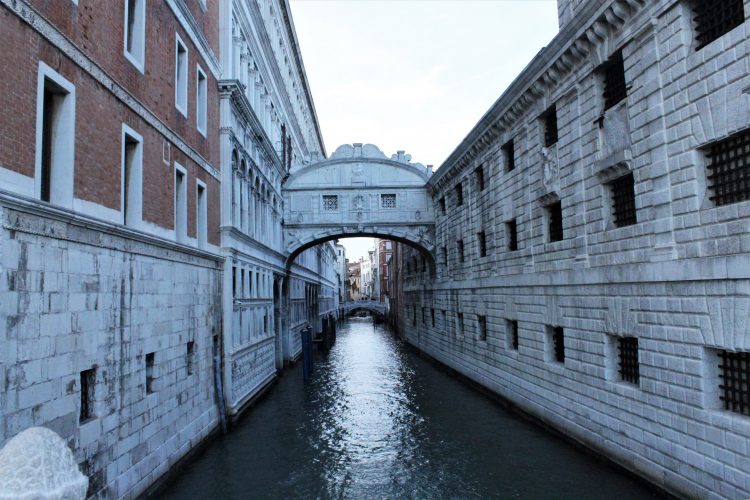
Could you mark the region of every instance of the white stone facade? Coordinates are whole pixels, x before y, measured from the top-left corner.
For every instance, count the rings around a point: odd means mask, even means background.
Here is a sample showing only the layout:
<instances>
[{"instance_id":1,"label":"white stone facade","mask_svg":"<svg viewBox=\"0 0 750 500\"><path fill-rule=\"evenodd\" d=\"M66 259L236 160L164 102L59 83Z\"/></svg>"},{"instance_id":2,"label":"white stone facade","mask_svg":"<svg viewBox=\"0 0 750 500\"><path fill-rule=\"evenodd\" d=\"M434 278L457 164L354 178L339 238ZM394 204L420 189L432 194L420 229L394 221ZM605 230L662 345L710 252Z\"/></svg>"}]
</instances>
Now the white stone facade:
<instances>
[{"instance_id":1,"label":"white stone facade","mask_svg":"<svg viewBox=\"0 0 750 500\"><path fill-rule=\"evenodd\" d=\"M224 307L223 324L226 332L224 385L230 415L236 415L274 379L279 369L299 355L299 329L307 323L318 324L317 318L327 312L327 298L335 294L336 280L327 274L333 269L331 244L309 250L309 255L301 255L289 269L282 240L282 183L292 168L309 158L324 156L324 151L304 72L294 62L300 58L293 29L285 16L288 5L284 2L238 2L225 2L221 11L221 38L223 74L221 82L222 214L222 252L226 259L224 270ZM290 322L283 315L286 300L291 300L292 307L304 307L305 315ZM287 296L301 288L308 290L301 305L295 295ZM318 315L312 311L317 305L324 306Z\"/></svg>"},{"instance_id":2,"label":"white stone facade","mask_svg":"<svg viewBox=\"0 0 750 500\"><path fill-rule=\"evenodd\" d=\"M708 498L745 498L750 496L750 416L725 409L720 398L719 351L748 352L750 342L750 200L718 206L713 201L707 147L750 128L748 18L750 2L744 1L745 21L699 49L691 0L561 2L561 33L536 57L430 180L436 211L435 278L415 264L414 252L404 247L406 279L401 327L410 343L547 423L680 496ZM619 228L613 209L612 181L632 173L637 223ZM603 65L622 49L627 99L605 111ZM623 381L618 347L624 337L637 338L638 383ZM554 242L551 207L560 201L563 239ZM557 129L555 144L544 143L549 109L556 109ZM555 338L564 338L562 362L557 361ZM517 228L517 249L510 249L512 226ZM512 144L514 168L510 168L507 144Z\"/></svg>"}]
</instances>

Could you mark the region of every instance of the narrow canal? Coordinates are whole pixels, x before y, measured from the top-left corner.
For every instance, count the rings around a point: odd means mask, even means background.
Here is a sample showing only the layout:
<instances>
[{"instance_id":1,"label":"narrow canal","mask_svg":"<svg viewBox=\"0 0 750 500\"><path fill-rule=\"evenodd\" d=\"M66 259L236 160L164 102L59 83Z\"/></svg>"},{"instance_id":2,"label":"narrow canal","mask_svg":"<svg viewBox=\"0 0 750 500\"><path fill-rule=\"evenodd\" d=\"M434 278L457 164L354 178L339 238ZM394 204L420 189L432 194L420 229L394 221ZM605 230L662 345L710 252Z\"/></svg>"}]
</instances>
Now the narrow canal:
<instances>
[{"instance_id":1,"label":"narrow canal","mask_svg":"<svg viewBox=\"0 0 750 500\"><path fill-rule=\"evenodd\" d=\"M268 396L249 412L231 432L215 441L180 473L180 477L160 493L163 498L277 498L540 498L603 499L652 498L657 495L621 471L581 451L504 408L407 349L389 331L368 319L352 319L340 326L337 343L327 357L318 357L313 379L306 387L302 380L301 363L286 371Z\"/></svg>"}]
</instances>

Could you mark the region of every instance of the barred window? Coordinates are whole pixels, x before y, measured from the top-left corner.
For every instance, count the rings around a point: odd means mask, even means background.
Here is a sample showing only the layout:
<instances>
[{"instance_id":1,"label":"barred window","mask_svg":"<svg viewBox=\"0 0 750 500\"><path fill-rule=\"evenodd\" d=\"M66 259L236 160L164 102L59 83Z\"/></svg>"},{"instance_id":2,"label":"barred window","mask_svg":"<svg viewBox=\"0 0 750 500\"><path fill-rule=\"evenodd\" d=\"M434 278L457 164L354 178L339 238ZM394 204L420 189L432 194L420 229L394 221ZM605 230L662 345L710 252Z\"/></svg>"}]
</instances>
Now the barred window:
<instances>
[{"instance_id":1,"label":"barred window","mask_svg":"<svg viewBox=\"0 0 750 500\"><path fill-rule=\"evenodd\" d=\"M186 356L187 374L192 375L195 370L195 360L196 356L195 347L195 341L189 341L186 346Z\"/></svg>"},{"instance_id":2,"label":"barred window","mask_svg":"<svg viewBox=\"0 0 750 500\"><path fill-rule=\"evenodd\" d=\"M463 313L457 313L457 319L458 335L464 336L464 317Z\"/></svg>"},{"instance_id":3,"label":"barred window","mask_svg":"<svg viewBox=\"0 0 750 500\"><path fill-rule=\"evenodd\" d=\"M323 201L323 211L334 211L338 210L338 195L323 195L322 199Z\"/></svg>"},{"instance_id":4,"label":"barred window","mask_svg":"<svg viewBox=\"0 0 750 500\"><path fill-rule=\"evenodd\" d=\"M732 352L724 350L718 352L719 361L720 395L720 399L723 403L724 409L741 414L750 416L750 352Z\"/></svg>"},{"instance_id":5,"label":"barred window","mask_svg":"<svg viewBox=\"0 0 750 500\"><path fill-rule=\"evenodd\" d=\"M616 227L621 227L636 224L637 220L634 185L634 178L632 172L611 182L610 187L612 193L613 201L612 205L613 209L614 223Z\"/></svg>"},{"instance_id":6,"label":"barred window","mask_svg":"<svg viewBox=\"0 0 750 500\"><path fill-rule=\"evenodd\" d=\"M518 250L517 225L516 219L506 222L506 234L509 251L514 251Z\"/></svg>"},{"instance_id":7,"label":"barred window","mask_svg":"<svg viewBox=\"0 0 750 500\"><path fill-rule=\"evenodd\" d=\"M459 262L465 262L464 245L464 241L462 240L458 240L457 242L457 246L458 256Z\"/></svg>"},{"instance_id":8,"label":"barred window","mask_svg":"<svg viewBox=\"0 0 750 500\"><path fill-rule=\"evenodd\" d=\"M381 194L381 208L388 209L392 209L396 208L396 194Z\"/></svg>"},{"instance_id":9,"label":"barred window","mask_svg":"<svg viewBox=\"0 0 750 500\"><path fill-rule=\"evenodd\" d=\"M615 106L627 97L627 90L622 51L618 51L603 65L601 70L604 77L604 91L605 111Z\"/></svg>"},{"instance_id":10,"label":"barred window","mask_svg":"<svg viewBox=\"0 0 750 500\"><path fill-rule=\"evenodd\" d=\"M545 112L542 118L544 123L544 139L546 147L550 147L558 142L558 128L556 107L554 104Z\"/></svg>"},{"instance_id":11,"label":"barred window","mask_svg":"<svg viewBox=\"0 0 750 500\"><path fill-rule=\"evenodd\" d=\"M511 139L501 148L505 159L506 170L511 171L515 169L514 141Z\"/></svg>"},{"instance_id":12,"label":"barred window","mask_svg":"<svg viewBox=\"0 0 750 500\"><path fill-rule=\"evenodd\" d=\"M458 183L455 188L456 198L456 205L459 206L463 205L463 195L462 184Z\"/></svg>"},{"instance_id":13,"label":"barred window","mask_svg":"<svg viewBox=\"0 0 750 500\"><path fill-rule=\"evenodd\" d=\"M708 177L712 193L711 200L718 206L730 204L743 201L750 200L750 130L747 130L709 146L706 151L709 160L708 169Z\"/></svg>"},{"instance_id":14,"label":"barred window","mask_svg":"<svg viewBox=\"0 0 750 500\"><path fill-rule=\"evenodd\" d=\"M560 363L564 363L565 358L564 332L563 327L551 327L552 351L554 356L554 360Z\"/></svg>"},{"instance_id":15,"label":"barred window","mask_svg":"<svg viewBox=\"0 0 750 500\"><path fill-rule=\"evenodd\" d=\"M477 187L479 191L483 191L485 188L485 182L484 171L482 165L475 170L475 172Z\"/></svg>"},{"instance_id":16,"label":"barred window","mask_svg":"<svg viewBox=\"0 0 750 500\"><path fill-rule=\"evenodd\" d=\"M743 23L745 19L743 0L694 0L694 20L696 27L696 38L698 43L697 50L699 50L722 36Z\"/></svg>"},{"instance_id":17,"label":"barred window","mask_svg":"<svg viewBox=\"0 0 750 500\"><path fill-rule=\"evenodd\" d=\"M486 232L482 231L477 234L478 244L478 248L479 256L484 258L487 254L486 245L486 238L485 233Z\"/></svg>"},{"instance_id":18,"label":"barred window","mask_svg":"<svg viewBox=\"0 0 750 500\"><path fill-rule=\"evenodd\" d=\"M448 264L448 257L447 248L445 247L442 248L443 258L443 262L446 267Z\"/></svg>"},{"instance_id":19,"label":"barred window","mask_svg":"<svg viewBox=\"0 0 750 500\"><path fill-rule=\"evenodd\" d=\"M514 350L518 350L519 345L518 322L517 320L506 320L506 326L508 337L510 347Z\"/></svg>"},{"instance_id":20,"label":"barred window","mask_svg":"<svg viewBox=\"0 0 750 500\"><path fill-rule=\"evenodd\" d=\"M482 315L477 315L478 327L479 341L487 341L487 323L486 316Z\"/></svg>"},{"instance_id":21,"label":"barred window","mask_svg":"<svg viewBox=\"0 0 750 500\"><path fill-rule=\"evenodd\" d=\"M619 337L618 342L619 372L621 380L638 385L639 380L638 339L635 337Z\"/></svg>"},{"instance_id":22,"label":"barred window","mask_svg":"<svg viewBox=\"0 0 750 500\"><path fill-rule=\"evenodd\" d=\"M439 201L439 205L440 209L442 215L446 215L446 206L445 197L441 197Z\"/></svg>"},{"instance_id":23,"label":"barred window","mask_svg":"<svg viewBox=\"0 0 750 500\"><path fill-rule=\"evenodd\" d=\"M146 369L146 393L149 394L155 392L154 383L155 377L154 373L155 357L155 353L152 352L145 355Z\"/></svg>"},{"instance_id":24,"label":"barred window","mask_svg":"<svg viewBox=\"0 0 750 500\"><path fill-rule=\"evenodd\" d=\"M546 207L548 219L548 227L549 241L554 242L563 240L563 225L561 201L558 201Z\"/></svg>"},{"instance_id":25,"label":"barred window","mask_svg":"<svg viewBox=\"0 0 750 500\"><path fill-rule=\"evenodd\" d=\"M80 392L80 405L79 422L83 423L88 420L94 418L94 408L95 386L96 372L95 368L93 368L80 372Z\"/></svg>"}]
</instances>

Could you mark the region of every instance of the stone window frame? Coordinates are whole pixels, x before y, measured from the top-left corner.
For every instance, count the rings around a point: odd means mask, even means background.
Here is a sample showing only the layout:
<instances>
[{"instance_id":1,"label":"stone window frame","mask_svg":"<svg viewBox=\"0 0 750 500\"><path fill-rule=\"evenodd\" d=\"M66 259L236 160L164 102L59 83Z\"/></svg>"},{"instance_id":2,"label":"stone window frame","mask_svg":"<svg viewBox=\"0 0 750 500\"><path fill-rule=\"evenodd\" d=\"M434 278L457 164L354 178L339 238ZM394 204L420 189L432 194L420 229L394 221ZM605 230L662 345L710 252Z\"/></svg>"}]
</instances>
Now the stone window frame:
<instances>
[{"instance_id":1,"label":"stone window frame","mask_svg":"<svg viewBox=\"0 0 750 500\"><path fill-rule=\"evenodd\" d=\"M554 102L541 114L539 118L542 142L543 147L547 148L551 148L558 144L560 137L557 103Z\"/></svg>"},{"instance_id":2,"label":"stone window frame","mask_svg":"<svg viewBox=\"0 0 750 500\"><path fill-rule=\"evenodd\" d=\"M474 170L474 174L477 186L477 190L482 193L486 188L486 181L484 169L484 163Z\"/></svg>"},{"instance_id":3,"label":"stone window frame","mask_svg":"<svg viewBox=\"0 0 750 500\"><path fill-rule=\"evenodd\" d=\"M206 183L196 178L196 202L195 206L196 212L196 237L198 248L205 248L208 243L208 191Z\"/></svg>"},{"instance_id":4,"label":"stone window frame","mask_svg":"<svg viewBox=\"0 0 750 500\"><path fill-rule=\"evenodd\" d=\"M723 395L726 390L722 387L725 383L722 365L725 361L721 359L721 353L738 354L748 354L747 350L738 349L729 347L717 346L711 346L704 349L702 362L703 366L703 393L704 399L703 404L704 408L715 411L734 416L740 419L747 419L750 415L750 405L742 412L727 407L728 403L723 400Z\"/></svg>"},{"instance_id":5,"label":"stone window frame","mask_svg":"<svg viewBox=\"0 0 750 500\"><path fill-rule=\"evenodd\" d=\"M97 418L96 405L97 372L98 372L96 365L80 372L79 377L80 391L79 424L81 425L91 421Z\"/></svg>"},{"instance_id":6,"label":"stone window frame","mask_svg":"<svg viewBox=\"0 0 750 500\"><path fill-rule=\"evenodd\" d=\"M321 205L322 211L327 212L335 212L339 210L338 199L338 195L322 195L321 200Z\"/></svg>"},{"instance_id":7,"label":"stone window frame","mask_svg":"<svg viewBox=\"0 0 750 500\"><path fill-rule=\"evenodd\" d=\"M544 234L544 239L546 243L555 243L564 241L565 237L563 211L562 203L561 199L555 196L552 200L543 205L543 218L544 222L543 226ZM560 237L556 239L553 229L557 228L555 217L559 217L559 233Z\"/></svg>"},{"instance_id":8,"label":"stone window frame","mask_svg":"<svg viewBox=\"0 0 750 500\"><path fill-rule=\"evenodd\" d=\"M454 190L456 198L456 206L458 207L463 206L464 202L464 198L462 182L458 182L454 188Z\"/></svg>"},{"instance_id":9,"label":"stone window frame","mask_svg":"<svg viewBox=\"0 0 750 500\"><path fill-rule=\"evenodd\" d=\"M724 143L737 139L742 136L748 136L747 140L750 141L750 126L742 129L704 144L697 149L698 155L696 162L703 172L703 176L697 176L699 183L699 190L702 194L702 198L701 209L726 207L750 201L750 198L743 200L734 201L729 203L719 203L715 200L716 194L711 168L713 163L710 150Z\"/></svg>"},{"instance_id":10,"label":"stone window frame","mask_svg":"<svg viewBox=\"0 0 750 500\"><path fill-rule=\"evenodd\" d=\"M143 195L143 136L123 122L121 136L122 149L121 154L121 204L122 224L128 227L138 228L142 225ZM129 154L128 149L129 142L132 148Z\"/></svg>"},{"instance_id":11,"label":"stone window frame","mask_svg":"<svg viewBox=\"0 0 750 500\"><path fill-rule=\"evenodd\" d=\"M566 336L565 332L565 328L559 325L545 325L546 334L545 335L546 338L545 361L559 365L565 365L566 357L565 340Z\"/></svg>"},{"instance_id":12,"label":"stone window frame","mask_svg":"<svg viewBox=\"0 0 750 500\"><path fill-rule=\"evenodd\" d=\"M722 9L728 6L723 7L719 4L726 2L728 4L732 2L736 3L735 7L739 7L742 11L743 20L735 19L734 23L723 27L724 31L715 33L711 36L701 40L701 26L699 22L700 10L706 0L689 0L689 9L691 16L691 23L693 28L695 49L696 52L701 50L716 41L720 39L739 27L743 25L748 18L744 5L744 0L710 0L711 4L704 7L713 11L716 16L727 15Z\"/></svg>"},{"instance_id":13,"label":"stone window frame","mask_svg":"<svg viewBox=\"0 0 750 500\"><path fill-rule=\"evenodd\" d=\"M174 75L175 95L175 108L186 118L188 117L189 85L189 80L188 76L189 70L189 51L187 46L177 32L175 35L175 71ZM184 57L184 61L181 63L181 57Z\"/></svg>"},{"instance_id":14,"label":"stone window frame","mask_svg":"<svg viewBox=\"0 0 750 500\"><path fill-rule=\"evenodd\" d=\"M199 132L204 138L207 137L208 117L208 108L207 104L208 100L208 79L207 75L200 64L196 64L196 127Z\"/></svg>"},{"instance_id":15,"label":"stone window frame","mask_svg":"<svg viewBox=\"0 0 750 500\"><path fill-rule=\"evenodd\" d=\"M40 61L38 69L36 115L35 168L35 197L43 200L43 149L45 122L45 93L52 91L63 98L55 104L58 117L56 131L54 135L55 155L50 161L49 198L49 203L71 209L73 209L75 164L76 98L76 89L75 85L45 63Z\"/></svg>"},{"instance_id":16,"label":"stone window frame","mask_svg":"<svg viewBox=\"0 0 750 500\"><path fill-rule=\"evenodd\" d=\"M478 257L481 258L487 257L488 253L487 252L487 242L486 233L483 229L477 233L477 245Z\"/></svg>"},{"instance_id":17,"label":"stone window frame","mask_svg":"<svg viewBox=\"0 0 750 500\"><path fill-rule=\"evenodd\" d=\"M143 75L145 71L146 27L147 12L146 14L146 0L127 0L124 3L123 55ZM133 2L134 7L132 15L136 18L133 22L133 31L129 34L129 28L131 21L131 16L130 7L131 1ZM128 44L133 41L137 44L132 44ZM131 41L131 34L133 39Z\"/></svg>"},{"instance_id":18,"label":"stone window frame","mask_svg":"<svg viewBox=\"0 0 750 500\"><path fill-rule=\"evenodd\" d=\"M380 203L381 209L389 210L393 210L397 208L397 195L394 193L385 193L380 195Z\"/></svg>"},{"instance_id":19,"label":"stone window frame","mask_svg":"<svg viewBox=\"0 0 750 500\"><path fill-rule=\"evenodd\" d=\"M506 247L507 251L511 252L515 252L520 250L520 241L518 235L518 218L512 218L505 221L504 226L505 231Z\"/></svg>"},{"instance_id":20,"label":"stone window frame","mask_svg":"<svg viewBox=\"0 0 750 500\"><path fill-rule=\"evenodd\" d=\"M504 163L504 167L506 172L512 172L517 166L515 155L515 147L514 138L510 138L501 148L501 150Z\"/></svg>"}]
</instances>

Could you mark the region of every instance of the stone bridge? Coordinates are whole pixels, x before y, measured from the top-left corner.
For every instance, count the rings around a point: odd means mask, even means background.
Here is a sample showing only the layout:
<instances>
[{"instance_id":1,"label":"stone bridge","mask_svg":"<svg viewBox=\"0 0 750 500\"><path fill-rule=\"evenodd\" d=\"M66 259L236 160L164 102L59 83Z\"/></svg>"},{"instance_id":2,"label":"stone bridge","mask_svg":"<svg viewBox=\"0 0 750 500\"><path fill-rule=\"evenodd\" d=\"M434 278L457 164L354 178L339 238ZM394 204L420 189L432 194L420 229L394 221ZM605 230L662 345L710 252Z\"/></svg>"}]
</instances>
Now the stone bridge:
<instances>
[{"instance_id":1,"label":"stone bridge","mask_svg":"<svg viewBox=\"0 0 750 500\"><path fill-rule=\"evenodd\" d=\"M346 302L341 306L341 310L346 314L348 314L356 310L365 310L379 314L384 315L387 309L386 302L370 301L353 301L351 302Z\"/></svg>"},{"instance_id":2,"label":"stone bridge","mask_svg":"<svg viewBox=\"0 0 750 500\"><path fill-rule=\"evenodd\" d=\"M288 255L287 266L291 265L297 255L306 249L325 241L354 236L371 236L405 243L420 249L434 268L435 217L427 182L432 174L431 168L410 161L410 156L401 151L389 158L373 144L341 145L329 158L295 170L283 184L284 208L284 241Z\"/></svg>"}]
</instances>

